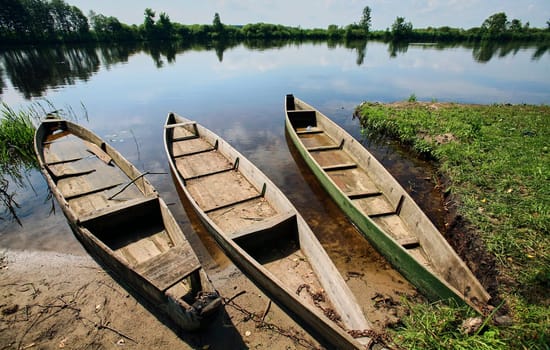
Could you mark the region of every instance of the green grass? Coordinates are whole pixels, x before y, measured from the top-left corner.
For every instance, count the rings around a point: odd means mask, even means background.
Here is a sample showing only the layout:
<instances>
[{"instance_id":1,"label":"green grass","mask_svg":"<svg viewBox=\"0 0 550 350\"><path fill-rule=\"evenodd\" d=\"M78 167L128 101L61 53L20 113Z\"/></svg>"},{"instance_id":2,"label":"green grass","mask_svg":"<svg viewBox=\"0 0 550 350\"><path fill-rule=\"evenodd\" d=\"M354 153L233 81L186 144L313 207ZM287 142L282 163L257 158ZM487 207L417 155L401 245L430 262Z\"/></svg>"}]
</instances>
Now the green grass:
<instances>
[{"instance_id":1,"label":"green grass","mask_svg":"<svg viewBox=\"0 0 550 350\"><path fill-rule=\"evenodd\" d=\"M30 167L36 164L33 148L34 126L33 121L37 119L34 113L30 111L22 111L16 112L4 102L0 108L0 169L3 174L8 174L16 177L19 173L19 166Z\"/></svg>"},{"instance_id":2,"label":"green grass","mask_svg":"<svg viewBox=\"0 0 550 350\"><path fill-rule=\"evenodd\" d=\"M410 102L392 104L364 103L356 109L365 133L385 135L399 140L418 152L435 160L442 176L449 180L449 187L444 190L453 196L459 205L458 212L470 223L489 251L496 259L499 272L499 295L506 303L515 322L512 327L492 327L490 333L505 343L501 346L489 339L480 339L497 348L547 348L550 341L550 236L550 164L549 160L550 124L550 107L525 105L468 105ZM433 341L443 347L484 348L470 343L448 343L452 336L441 336L441 332L435 331ZM423 310L437 319L446 319L440 308ZM429 348L439 348L428 341L425 346ZM415 323L411 322L405 329L415 329ZM439 321L433 321L432 326L436 328ZM412 344L411 348L424 347Z\"/></svg>"},{"instance_id":3,"label":"green grass","mask_svg":"<svg viewBox=\"0 0 550 350\"><path fill-rule=\"evenodd\" d=\"M500 332L498 328L493 326L483 327L483 322L480 329L470 334L462 330L462 323L467 319L475 316L472 311L466 307L450 306L440 303L434 303L429 305L421 304L409 304L409 315L403 319L402 326L397 330L394 340L400 347L412 349L485 349L489 350L498 349L507 349L507 344L500 336ZM489 318L484 321L490 321Z\"/></svg>"},{"instance_id":4,"label":"green grass","mask_svg":"<svg viewBox=\"0 0 550 350\"><path fill-rule=\"evenodd\" d=\"M0 108L0 208L0 221L8 217L20 223L16 210L19 206L16 200L16 193L9 191L10 180L16 182L19 186L23 186L26 172L30 169L37 167L37 162L33 148L33 141L35 128L34 122L40 119L36 109L30 108L26 110L16 111L3 102Z\"/></svg>"},{"instance_id":5,"label":"green grass","mask_svg":"<svg viewBox=\"0 0 550 350\"><path fill-rule=\"evenodd\" d=\"M6 215L19 222L17 215L16 209L18 205L16 198L16 193L12 193L9 188L10 181L15 182L17 186L22 187L26 186L25 176L30 169L36 168L38 164L33 147L35 127L39 122L42 117L49 113L56 114L63 118L75 119L75 114L71 107L68 107L66 111L57 109L49 101L43 100L32 104L17 111L5 103L0 104L0 220L4 220ZM87 115L84 105L82 107L86 117ZM7 211L9 215L3 213Z\"/></svg>"}]
</instances>

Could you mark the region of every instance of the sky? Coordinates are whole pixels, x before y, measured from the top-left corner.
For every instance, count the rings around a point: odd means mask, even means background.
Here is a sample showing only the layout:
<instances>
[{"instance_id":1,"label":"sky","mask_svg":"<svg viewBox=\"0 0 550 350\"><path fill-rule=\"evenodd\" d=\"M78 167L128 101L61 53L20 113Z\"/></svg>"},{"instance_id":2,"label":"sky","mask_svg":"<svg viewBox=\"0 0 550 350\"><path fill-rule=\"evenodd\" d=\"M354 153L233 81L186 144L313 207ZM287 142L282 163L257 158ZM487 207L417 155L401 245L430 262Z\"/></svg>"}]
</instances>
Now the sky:
<instances>
[{"instance_id":1,"label":"sky","mask_svg":"<svg viewBox=\"0 0 550 350\"><path fill-rule=\"evenodd\" d=\"M118 18L122 22L128 24L143 24L145 8L151 8L158 15L164 11L172 22L184 24L212 24L215 12L220 15L222 23L227 24L269 23L306 28L326 28L331 24L342 26L360 21L363 9L367 6L371 7L372 29L384 30L392 25L397 16L404 17L406 21L412 23L414 28L438 27L447 26L466 29L480 26L487 17L499 12L505 12L509 20L518 19L524 24L529 21L531 27L546 28L546 23L550 18L550 0L403 0L399 1L381 0L360 1L356 0L192 0L158 0L154 1L136 0L64 0L68 4L76 6L86 15L92 10L97 13Z\"/></svg>"}]
</instances>

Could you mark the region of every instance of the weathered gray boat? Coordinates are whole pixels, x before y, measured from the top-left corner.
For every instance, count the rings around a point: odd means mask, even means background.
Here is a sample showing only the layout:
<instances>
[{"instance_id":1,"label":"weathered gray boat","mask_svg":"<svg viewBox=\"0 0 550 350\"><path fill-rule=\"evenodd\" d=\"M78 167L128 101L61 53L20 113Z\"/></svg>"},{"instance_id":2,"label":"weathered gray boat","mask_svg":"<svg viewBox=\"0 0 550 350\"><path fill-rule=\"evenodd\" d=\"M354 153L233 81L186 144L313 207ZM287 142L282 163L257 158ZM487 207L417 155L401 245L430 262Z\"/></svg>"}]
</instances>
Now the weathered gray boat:
<instances>
[{"instance_id":1,"label":"weathered gray boat","mask_svg":"<svg viewBox=\"0 0 550 350\"><path fill-rule=\"evenodd\" d=\"M425 214L396 180L363 146L342 128L316 109L292 95L287 95L285 101L286 129L295 146L313 172L330 195L351 220L378 250L413 284L425 295L432 299L453 299L465 302L480 313L491 298L482 285Z\"/></svg>"},{"instance_id":2,"label":"weathered gray boat","mask_svg":"<svg viewBox=\"0 0 550 350\"><path fill-rule=\"evenodd\" d=\"M370 335L371 327L344 280L307 224L288 199L258 168L217 135L195 122L170 112L166 120L164 138L166 151L175 182L184 201L188 201L222 249L243 272L272 299L329 342L341 349L363 349L371 343Z\"/></svg>"},{"instance_id":3,"label":"weathered gray boat","mask_svg":"<svg viewBox=\"0 0 550 350\"><path fill-rule=\"evenodd\" d=\"M149 181L117 151L87 129L72 122L58 119L45 119L35 133L35 149L43 175L64 213L75 235L89 252L119 277L121 281L169 316L184 330L196 330L205 325L220 306L221 299L215 290L188 241L168 208Z\"/></svg>"}]
</instances>

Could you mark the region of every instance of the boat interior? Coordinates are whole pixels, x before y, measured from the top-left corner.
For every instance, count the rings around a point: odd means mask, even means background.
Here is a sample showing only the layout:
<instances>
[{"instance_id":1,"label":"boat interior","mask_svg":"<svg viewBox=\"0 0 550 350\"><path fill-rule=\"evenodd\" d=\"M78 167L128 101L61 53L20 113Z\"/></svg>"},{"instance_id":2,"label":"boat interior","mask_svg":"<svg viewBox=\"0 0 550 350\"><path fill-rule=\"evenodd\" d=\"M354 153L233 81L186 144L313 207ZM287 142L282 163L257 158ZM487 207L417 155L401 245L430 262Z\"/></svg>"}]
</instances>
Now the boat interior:
<instances>
[{"instance_id":1,"label":"boat interior","mask_svg":"<svg viewBox=\"0 0 550 350\"><path fill-rule=\"evenodd\" d=\"M172 218L167 209L161 207L156 191L145 196L140 186L144 186L142 177L131 179L114 161L106 151L104 144L98 146L72 134L62 123L50 131L42 145L45 167L56 184L57 188L77 217L78 224L112 251L112 255L140 274L161 291L176 289L183 300L190 302L201 287L198 271L201 266L188 242L177 233L177 223L166 223Z\"/></svg>"},{"instance_id":2,"label":"boat interior","mask_svg":"<svg viewBox=\"0 0 550 350\"><path fill-rule=\"evenodd\" d=\"M300 104L295 104L293 98L290 103L287 96L287 108L295 108L287 110L288 117L297 135L307 151L320 167L341 191L353 204L361 212L367 216L389 234L404 248L424 265L430 267L424 251L421 247L419 239L414 235L400 216L405 198L391 187L387 190L381 189L361 165L361 161L352 157L350 152L345 148L345 143L350 141L330 130L330 126L318 124L317 111L302 108Z\"/></svg>"},{"instance_id":3,"label":"boat interior","mask_svg":"<svg viewBox=\"0 0 550 350\"><path fill-rule=\"evenodd\" d=\"M230 160L218 150L218 141L210 142L201 137L194 122L180 123L173 117L167 126L169 150L181 179L196 203L216 225L227 239L233 240L253 258L286 285L290 290L297 291L301 290L300 286L307 285L310 293L302 292L299 296L302 302L312 305L319 302L326 310L331 308L330 300L314 301L311 293L323 290L307 257L300 247L299 229L295 211L285 211L279 209L265 197L266 187L255 187L239 169L239 159Z\"/></svg>"}]
</instances>

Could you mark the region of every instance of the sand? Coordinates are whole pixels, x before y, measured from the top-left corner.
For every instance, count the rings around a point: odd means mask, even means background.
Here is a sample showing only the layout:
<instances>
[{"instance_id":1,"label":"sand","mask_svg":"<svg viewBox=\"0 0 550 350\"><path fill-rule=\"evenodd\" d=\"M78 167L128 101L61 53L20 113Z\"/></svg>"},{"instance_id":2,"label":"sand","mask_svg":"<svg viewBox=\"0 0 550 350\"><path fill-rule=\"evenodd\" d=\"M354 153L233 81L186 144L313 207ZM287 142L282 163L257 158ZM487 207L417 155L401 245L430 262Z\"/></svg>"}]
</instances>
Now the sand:
<instances>
[{"instance_id":1,"label":"sand","mask_svg":"<svg viewBox=\"0 0 550 350\"><path fill-rule=\"evenodd\" d=\"M225 297L237 296L231 303L227 304L210 326L201 332L189 333L180 330L168 319L145 301L135 296L118 283L88 255L77 255L52 252L35 252L10 250L0 253L1 294L0 349L241 349L318 349L321 345L264 295L238 270L232 265L209 272L216 274L216 286Z\"/></svg>"}]
</instances>

